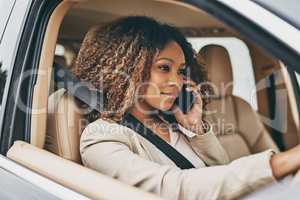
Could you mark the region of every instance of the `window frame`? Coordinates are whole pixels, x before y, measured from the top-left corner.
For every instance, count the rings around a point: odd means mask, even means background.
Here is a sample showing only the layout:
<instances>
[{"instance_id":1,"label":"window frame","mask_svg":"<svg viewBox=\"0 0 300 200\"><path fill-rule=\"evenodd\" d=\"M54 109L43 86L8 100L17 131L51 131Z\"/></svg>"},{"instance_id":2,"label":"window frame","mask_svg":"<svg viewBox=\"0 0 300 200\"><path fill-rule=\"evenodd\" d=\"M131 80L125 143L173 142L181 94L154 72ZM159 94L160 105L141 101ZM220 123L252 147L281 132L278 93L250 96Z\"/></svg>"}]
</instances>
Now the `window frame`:
<instances>
[{"instance_id":1,"label":"window frame","mask_svg":"<svg viewBox=\"0 0 300 200\"><path fill-rule=\"evenodd\" d=\"M5 110L8 100L9 88L12 81L12 75L14 70L15 60L17 56L17 53L21 37L27 14L31 4L31 0L23 0L23 3L15 2L13 10L11 12L10 17L7 23L5 31L3 35L2 41L0 45L0 59L3 65L3 66L7 66L7 75L1 104L0 117L0 150L2 146L2 141L10 139L9 137L4 138L2 133L1 128L4 123Z\"/></svg>"},{"instance_id":2,"label":"window frame","mask_svg":"<svg viewBox=\"0 0 300 200\"><path fill-rule=\"evenodd\" d=\"M16 140L20 140L30 142L31 112L34 86L37 76L37 71L44 38L49 18L54 10L61 2L61 0L53 0L49 1L39 0L27 0L29 6L30 6L24 15L23 24L19 26L21 32L19 38L15 44L15 55L11 57L11 71L9 75L10 80L7 80L3 97L3 105L0 118L0 153L5 155L8 150ZM25 108L20 107L22 102ZM18 3L23 4L17 1L16 6L18 6ZM33 73L28 74L29 70Z\"/></svg>"}]
</instances>

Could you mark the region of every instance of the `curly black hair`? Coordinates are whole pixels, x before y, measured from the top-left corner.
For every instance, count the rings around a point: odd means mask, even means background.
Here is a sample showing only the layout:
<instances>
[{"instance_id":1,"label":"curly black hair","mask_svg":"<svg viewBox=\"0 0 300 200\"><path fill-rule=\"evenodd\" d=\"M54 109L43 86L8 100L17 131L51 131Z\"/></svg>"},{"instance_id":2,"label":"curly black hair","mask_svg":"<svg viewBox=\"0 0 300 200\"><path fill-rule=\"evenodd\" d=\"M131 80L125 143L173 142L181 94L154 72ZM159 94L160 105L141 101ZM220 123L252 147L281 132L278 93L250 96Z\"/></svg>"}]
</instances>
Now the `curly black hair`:
<instances>
[{"instance_id":1,"label":"curly black hair","mask_svg":"<svg viewBox=\"0 0 300 200\"><path fill-rule=\"evenodd\" d=\"M183 50L187 66L190 70L193 80L197 83L206 80L206 74L204 68L197 61L196 54L191 45L180 31L175 27L167 24L161 23L149 17L143 16L131 16L118 19L101 27L97 26L88 31L84 39L76 61L71 71L80 79L92 83L97 89L101 89L104 93L105 101L104 110L99 113L90 113L89 118L91 122L99 117L109 119L116 122L120 121L126 112L133 104L134 97L138 85L150 79L150 69L154 55L164 49L169 42L174 41L178 43Z\"/></svg>"}]
</instances>

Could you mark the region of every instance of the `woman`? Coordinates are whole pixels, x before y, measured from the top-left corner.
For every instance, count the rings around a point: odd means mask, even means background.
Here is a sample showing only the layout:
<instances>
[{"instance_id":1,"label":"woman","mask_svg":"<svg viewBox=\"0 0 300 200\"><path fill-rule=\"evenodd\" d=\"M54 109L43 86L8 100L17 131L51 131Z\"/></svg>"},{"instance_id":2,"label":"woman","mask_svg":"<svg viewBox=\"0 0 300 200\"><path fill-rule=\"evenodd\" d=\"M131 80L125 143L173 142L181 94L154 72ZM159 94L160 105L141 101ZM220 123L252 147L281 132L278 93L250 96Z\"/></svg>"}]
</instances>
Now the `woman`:
<instances>
[{"instance_id":1,"label":"woman","mask_svg":"<svg viewBox=\"0 0 300 200\"><path fill-rule=\"evenodd\" d=\"M89 117L93 122L87 126L82 134L80 144L80 150L83 163L88 167L142 189L159 195L167 199L183 199L187 200L204 199L230 199L235 198L268 184L296 171L300 164L300 145L286 152L275 154L271 149L264 152L230 161L225 151L212 131L202 119L202 111L205 106L206 102L202 100L195 84L205 80L204 72L201 66L196 62L193 50L182 34L175 28L165 24L161 24L150 18L136 16L123 18L101 27L95 28L88 32L84 40L72 72L82 80L91 82L96 88L104 90L105 98L104 110L100 114L92 113ZM183 169L171 159L170 155L157 147L153 142L137 132L134 128L126 127L123 122L124 116L129 116L142 124L144 129L150 130L163 141L165 145L174 149L194 167ZM187 90L195 94L195 101L188 113L183 113L174 102L184 84L188 85ZM165 111L173 112L175 119L169 123L163 115ZM192 74L202 75L197 82L196 77L192 80L186 77L189 68ZM174 127L171 122L178 122Z\"/></svg>"}]
</instances>

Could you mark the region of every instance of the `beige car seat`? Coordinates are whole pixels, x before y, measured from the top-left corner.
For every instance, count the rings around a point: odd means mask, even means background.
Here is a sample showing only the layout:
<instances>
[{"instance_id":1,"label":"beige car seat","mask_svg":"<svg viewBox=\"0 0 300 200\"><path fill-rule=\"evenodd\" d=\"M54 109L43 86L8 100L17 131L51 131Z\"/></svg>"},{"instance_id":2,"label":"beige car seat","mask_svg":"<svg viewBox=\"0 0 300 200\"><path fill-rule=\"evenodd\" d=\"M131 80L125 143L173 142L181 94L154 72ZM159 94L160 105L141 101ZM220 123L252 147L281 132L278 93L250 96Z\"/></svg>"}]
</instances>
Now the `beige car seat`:
<instances>
[{"instance_id":1,"label":"beige car seat","mask_svg":"<svg viewBox=\"0 0 300 200\"><path fill-rule=\"evenodd\" d=\"M49 151L54 153L66 159L79 163L81 163L79 148L80 135L87 124L88 123L84 116L84 112L85 110L77 100L73 97L68 94L66 90L62 88L58 90L49 96L48 109L47 124L47 128L45 144L44 148Z\"/></svg>"},{"instance_id":2,"label":"beige car seat","mask_svg":"<svg viewBox=\"0 0 300 200\"><path fill-rule=\"evenodd\" d=\"M232 83L233 79L231 62L227 50L223 47L215 45L208 45L200 50L199 54L205 62L207 68L208 78L212 82L215 93L212 100L209 104L206 119L211 122L214 130L228 154L231 160L247 155L260 152L270 148L278 150L277 146L275 144L261 122L258 115L246 101L232 94L233 90L233 85Z\"/></svg>"}]
</instances>

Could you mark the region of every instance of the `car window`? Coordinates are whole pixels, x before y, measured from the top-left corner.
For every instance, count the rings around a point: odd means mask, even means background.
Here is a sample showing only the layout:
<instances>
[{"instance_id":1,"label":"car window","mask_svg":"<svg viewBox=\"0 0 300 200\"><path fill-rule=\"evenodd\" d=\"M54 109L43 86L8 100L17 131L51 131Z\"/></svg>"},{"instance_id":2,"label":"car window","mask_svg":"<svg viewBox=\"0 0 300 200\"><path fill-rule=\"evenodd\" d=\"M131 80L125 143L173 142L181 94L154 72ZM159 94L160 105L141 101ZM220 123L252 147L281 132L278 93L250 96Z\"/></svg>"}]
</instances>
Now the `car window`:
<instances>
[{"instance_id":1,"label":"car window","mask_svg":"<svg viewBox=\"0 0 300 200\"><path fill-rule=\"evenodd\" d=\"M0 1L0 46L2 42L2 36L3 38L4 31L7 25L8 20L14 4L15 0L7 0L3 1ZM7 71L4 67L1 57L0 58L0 102L2 102L2 100L4 89L5 83L6 81ZM1 103L0 105L0 111L1 109Z\"/></svg>"},{"instance_id":2,"label":"car window","mask_svg":"<svg viewBox=\"0 0 300 200\"><path fill-rule=\"evenodd\" d=\"M15 0L1 0L0 3L0 44L2 40L2 36L4 31L9 17L14 4Z\"/></svg>"},{"instance_id":3,"label":"car window","mask_svg":"<svg viewBox=\"0 0 300 200\"><path fill-rule=\"evenodd\" d=\"M204 47L211 44L218 45L224 47L228 51L230 58L232 66L233 78L233 95L237 96L243 99L250 104L253 109L256 110L258 109L257 102L256 90L254 74L251 57L249 51L248 47L246 45L243 41L233 37L221 37L195 38L188 38L195 50L198 52Z\"/></svg>"},{"instance_id":4,"label":"car window","mask_svg":"<svg viewBox=\"0 0 300 200\"><path fill-rule=\"evenodd\" d=\"M30 0L22 0L22 2L14 0L0 0L0 40L1 38L0 47L0 112L3 110L1 109L3 102L4 90L5 86L8 81L9 77L9 73L14 62L13 58L16 54L16 48L22 31L20 28L25 21L25 17L24 16L28 9L30 5L28 2Z\"/></svg>"},{"instance_id":5,"label":"car window","mask_svg":"<svg viewBox=\"0 0 300 200\"><path fill-rule=\"evenodd\" d=\"M266 9L272 12L285 20L299 29L300 29L300 24L299 11L300 7L299 0L290 0L286 1L272 0L252 0L254 1Z\"/></svg>"}]
</instances>

